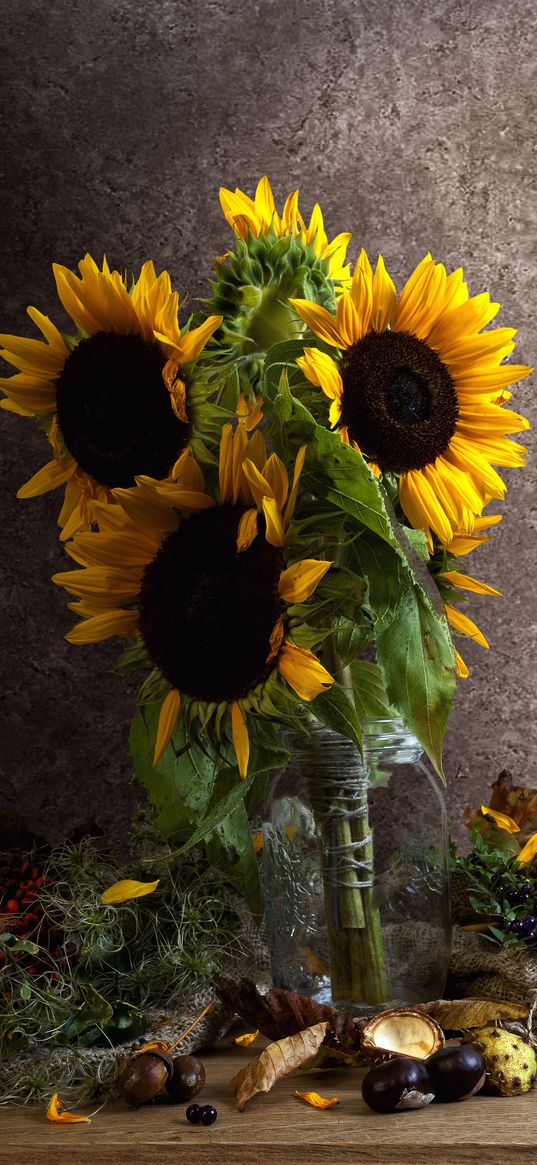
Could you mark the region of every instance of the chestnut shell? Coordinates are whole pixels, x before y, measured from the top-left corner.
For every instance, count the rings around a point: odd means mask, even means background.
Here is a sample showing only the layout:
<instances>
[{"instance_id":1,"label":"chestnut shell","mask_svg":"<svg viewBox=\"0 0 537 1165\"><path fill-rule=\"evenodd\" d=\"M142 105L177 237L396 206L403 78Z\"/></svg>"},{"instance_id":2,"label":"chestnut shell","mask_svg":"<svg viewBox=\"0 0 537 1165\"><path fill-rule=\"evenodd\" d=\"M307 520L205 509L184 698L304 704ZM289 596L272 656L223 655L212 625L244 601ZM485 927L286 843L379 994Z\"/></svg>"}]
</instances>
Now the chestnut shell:
<instances>
[{"instance_id":1,"label":"chestnut shell","mask_svg":"<svg viewBox=\"0 0 537 1165\"><path fill-rule=\"evenodd\" d=\"M486 1067L484 1059L480 1052L471 1045L445 1047L429 1058L427 1068L435 1094L435 1101L442 1103L465 1100L475 1094L484 1086L486 1075Z\"/></svg>"},{"instance_id":2,"label":"chestnut shell","mask_svg":"<svg viewBox=\"0 0 537 1165\"><path fill-rule=\"evenodd\" d=\"M366 1104L377 1112L384 1113L424 1107L435 1098L426 1066L422 1061L403 1056L397 1056L382 1063L371 1069L364 1078L362 1084L362 1096Z\"/></svg>"},{"instance_id":3,"label":"chestnut shell","mask_svg":"<svg viewBox=\"0 0 537 1165\"><path fill-rule=\"evenodd\" d=\"M204 1086L206 1077L205 1069L202 1063L197 1057L190 1055L180 1055L173 1058L173 1073L166 1082L166 1090L173 1102L178 1103L190 1100L198 1094Z\"/></svg>"}]
</instances>

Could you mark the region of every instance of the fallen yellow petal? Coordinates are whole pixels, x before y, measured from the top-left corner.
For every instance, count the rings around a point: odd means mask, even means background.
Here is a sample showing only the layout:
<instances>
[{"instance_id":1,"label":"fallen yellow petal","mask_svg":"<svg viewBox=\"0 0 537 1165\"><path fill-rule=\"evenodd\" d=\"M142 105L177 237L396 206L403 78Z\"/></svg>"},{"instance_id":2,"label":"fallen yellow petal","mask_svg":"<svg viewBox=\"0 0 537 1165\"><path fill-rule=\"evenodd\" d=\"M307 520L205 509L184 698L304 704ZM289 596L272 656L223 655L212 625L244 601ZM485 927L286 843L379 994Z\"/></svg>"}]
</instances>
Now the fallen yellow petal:
<instances>
[{"instance_id":1,"label":"fallen yellow petal","mask_svg":"<svg viewBox=\"0 0 537 1165\"><path fill-rule=\"evenodd\" d=\"M514 819L509 816L494 810L482 804L481 809L482 814L485 815L491 816L499 827L501 829L509 833L515 833L520 832L520 827Z\"/></svg>"},{"instance_id":2,"label":"fallen yellow petal","mask_svg":"<svg viewBox=\"0 0 537 1165\"><path fill-rule=\"evenodd\" d=\"M327 1099L316 1092L303 1092L295 1090L295 1095L302 1100L311 1106L317 1109L328 1109L340 1103L340 1099L337 1095Z\"/></svg>"},{"instance_id":3,"label":"fallen yellow petal","mask_svg":"<svg viewBox=\"0 0 537 1165\"><path fill-rule=\"evenodd\" d=\"M534 833L516 857L517 863L524 864L530 865L537 854L537 833Z\"/></svg>"},{"instance_id":4,"label":"fallen yellow petal","mask_svg":"<svg viewBox=\"0 0 537 1165\"><path fill-rule=\"evenodd\" d=\"M155 891L159 883L159 879L153 882L143 882L135 880L126 879L115 882L102 893L101 899L104 904L119 904L129 900L147 895Z\"/></svg>"},{"instance_id":5,"label":"fallen yellow petal","mask_svg":"<svg viewBox=\"0 0 537 1165\"><path fill-rule=\"evenodd\" d=\"M245 1033L241 1036L235 1038L234 1043L238 1046L245 1047L249 1047L256 1039L259 1035L259 1029L254 1032Z\"/></svg>"},{"instance_id":6,"label":"fallen yellow petal","mask_svg":"<svg viewBox=\"0 0 537 1165\"><path fill-rule=\"evenodd\" d=\"M47 1108L46 1116L50 1121L58 1123L91 1123L89 1117L69 1111L65 1111L65 1105L56 1091L52 1097Z\"/></svg>"}]
</instances>

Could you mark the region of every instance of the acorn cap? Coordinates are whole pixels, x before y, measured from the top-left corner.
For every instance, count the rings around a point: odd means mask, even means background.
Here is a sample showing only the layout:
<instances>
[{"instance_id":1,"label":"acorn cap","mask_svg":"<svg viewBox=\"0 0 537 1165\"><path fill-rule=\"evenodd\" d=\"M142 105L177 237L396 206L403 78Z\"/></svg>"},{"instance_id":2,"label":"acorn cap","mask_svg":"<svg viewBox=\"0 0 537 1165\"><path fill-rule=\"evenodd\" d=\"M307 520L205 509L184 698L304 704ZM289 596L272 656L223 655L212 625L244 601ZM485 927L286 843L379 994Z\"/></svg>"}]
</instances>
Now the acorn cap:
<instances>
[{"instance_id":1,"label":"acorn cap","mask_svg":"<svg viewBox=\"0 0 537 1165\"><path fill-rule=\"evenodd\" d=\"M377 1014L366 1023L361 1034L361 1049L365 1059L371 1063L378 1063L396 1056L404 1055L420 1060L425 1060L443 1047L445 1043L443 1032L434 1019L420 1012L409 1009L391 1009Z\"/></svg>"}]
</instances>

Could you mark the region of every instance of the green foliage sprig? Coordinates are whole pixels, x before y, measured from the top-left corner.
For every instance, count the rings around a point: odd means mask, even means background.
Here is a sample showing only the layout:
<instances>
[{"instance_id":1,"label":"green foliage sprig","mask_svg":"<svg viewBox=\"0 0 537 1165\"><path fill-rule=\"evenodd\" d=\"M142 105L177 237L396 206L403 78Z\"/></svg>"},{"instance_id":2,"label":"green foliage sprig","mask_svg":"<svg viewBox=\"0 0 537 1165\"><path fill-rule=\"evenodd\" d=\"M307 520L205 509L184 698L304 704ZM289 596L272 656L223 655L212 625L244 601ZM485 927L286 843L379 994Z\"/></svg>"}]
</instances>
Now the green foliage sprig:
<instances>
[{"instance_id":1,"label":"green foliage sprig","mask_svg":"<svg viewBox=\"0 0 537 1165\"><path fill-rule=\"evenodd\" d=\"M494 847L478 831L471 831L472 850L466 856L457 856L452 852L452 870L464 872L468 881L468 901L473 915L468 917L467 926L472 929L478 928L485 938L504 947L529 947L537 951L537 862L523 866L518 862L516 856Z\"/></svg>"}]
</instances>

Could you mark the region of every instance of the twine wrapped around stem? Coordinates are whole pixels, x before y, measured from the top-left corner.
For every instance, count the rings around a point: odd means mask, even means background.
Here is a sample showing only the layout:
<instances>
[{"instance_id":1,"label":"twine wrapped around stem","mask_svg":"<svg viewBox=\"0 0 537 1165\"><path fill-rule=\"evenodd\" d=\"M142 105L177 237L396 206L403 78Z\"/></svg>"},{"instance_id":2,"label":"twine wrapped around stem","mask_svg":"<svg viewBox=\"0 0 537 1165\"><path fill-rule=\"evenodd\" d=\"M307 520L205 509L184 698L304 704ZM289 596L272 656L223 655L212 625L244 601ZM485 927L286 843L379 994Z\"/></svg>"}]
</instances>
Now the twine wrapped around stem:
<instances>
[{"instance_id":1,"label":"twine wrapped around stem","mask_svg":"<svg viewBox=\"0 0 537 1165\"><path fill-rule=\"evenodd\" d=\"M333 1000L362 1004L374 1004L384 1002L389 995L379 912L373 901L373 838L368 815L368 773L355 745L350 741L329 730L318 728L300 743L301 758L310 792L311 802L321 840L324 894Z\"/></svg>"}]
</instances>

